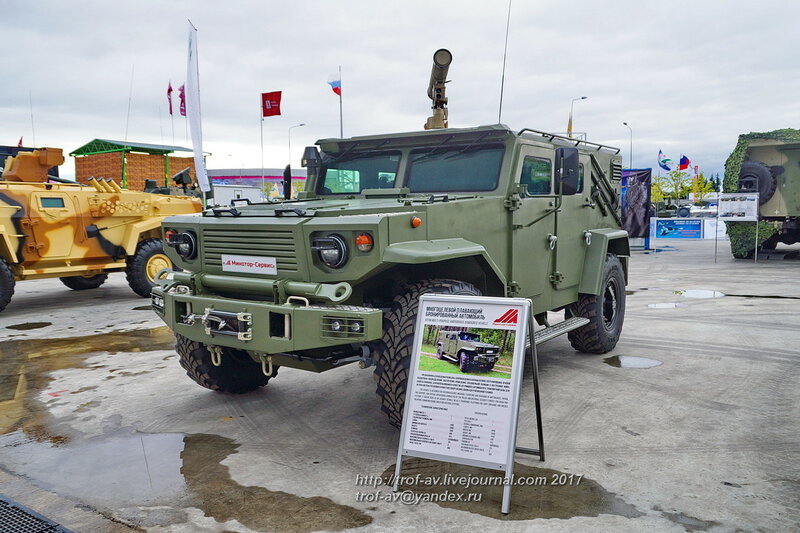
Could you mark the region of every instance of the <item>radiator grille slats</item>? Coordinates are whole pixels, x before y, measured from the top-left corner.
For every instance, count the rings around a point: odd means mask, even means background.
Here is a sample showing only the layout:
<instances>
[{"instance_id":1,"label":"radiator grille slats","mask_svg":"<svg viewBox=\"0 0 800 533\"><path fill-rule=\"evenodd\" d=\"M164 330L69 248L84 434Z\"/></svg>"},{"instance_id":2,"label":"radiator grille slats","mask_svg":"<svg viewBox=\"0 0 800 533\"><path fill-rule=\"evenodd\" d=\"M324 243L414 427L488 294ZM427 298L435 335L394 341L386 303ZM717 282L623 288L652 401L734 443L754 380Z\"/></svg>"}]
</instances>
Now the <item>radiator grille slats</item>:
<instances>
[{"instance_id":1,"label":"radiator grille slats","mask_svg":"<svg viewBox=\"0 0 800 533\"><path fill-rule=\"evenodd\" d=\"M292 230L262 229L203 229L203 259L206 266L221 268L221 255L226 254L274 257L277 262L277 268L279 272L296 273L298 268L295 239Z\"/></svg>"}]
</instances>

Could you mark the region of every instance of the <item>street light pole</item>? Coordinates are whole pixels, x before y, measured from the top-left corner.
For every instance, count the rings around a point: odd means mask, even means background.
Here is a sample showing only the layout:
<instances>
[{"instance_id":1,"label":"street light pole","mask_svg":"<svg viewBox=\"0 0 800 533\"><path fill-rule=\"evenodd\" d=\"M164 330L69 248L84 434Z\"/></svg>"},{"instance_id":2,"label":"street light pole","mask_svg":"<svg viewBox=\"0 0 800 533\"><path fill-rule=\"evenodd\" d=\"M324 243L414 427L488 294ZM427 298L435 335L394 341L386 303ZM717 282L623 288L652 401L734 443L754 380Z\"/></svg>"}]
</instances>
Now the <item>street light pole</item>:
<instances>
[{"instance_id":1,"label":"street light pole","mask_svg":"<svg viewBox=\"0 0 800 533\"><path fill-rule=\"evenodd\" d=\"M289 127L288 130L288 137L289 159L289 164L291 165L291 130L294 128L301 127L306 125L305 123L301 123Z\"/></svg>"},{"instance_id":2,"label":"street light pole","mask_svg":"<svg viewBox=\"0 0 800 533\"><path fill-rule=\"evenodd\" d=\"M572 138L573 110L574 106L574 102L580 100L584 100L588 98L587 96L583 96L574 98L571 102L569 118L567 130L569 138Z\"/></svg>"},{"instance_id":3,"label":"street light pole","mask_svg":"<svg viewBox=\"0 0 800 533\"><path fill-rule=\"evenodd\" d=\"M630 131L630 146L629 153L630 151L629 168L633 169L632 168L632 163L633 147L632 149L633 136L632 129L627 122L623 122L623 126L624 124Z\"/></svg>"}]
</instances>

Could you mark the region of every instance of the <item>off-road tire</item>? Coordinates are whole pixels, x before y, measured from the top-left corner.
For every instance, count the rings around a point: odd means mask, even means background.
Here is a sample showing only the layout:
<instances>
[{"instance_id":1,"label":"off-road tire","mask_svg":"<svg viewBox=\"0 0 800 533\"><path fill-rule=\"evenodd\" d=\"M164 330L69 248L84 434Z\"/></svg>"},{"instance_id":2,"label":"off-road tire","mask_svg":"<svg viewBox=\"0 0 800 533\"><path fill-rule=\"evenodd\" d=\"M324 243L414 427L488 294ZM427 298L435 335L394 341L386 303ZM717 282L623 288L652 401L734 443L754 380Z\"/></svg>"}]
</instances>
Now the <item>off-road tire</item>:
<instances>
[{"instance_id":1,"label":"off-road tire","mask_svg":"<svg viewBox=\"0 0 800 533\"><path fill-rule=\"evenodd\" d=\"M214 391L236 394L240 394L252 391L267 384L277 373L279 366L273 366L273 375L267 378L262 371L261 364L253 361L247 353L230 348L223 347L221 364L218 368L212 364L210 352L205 344L191 340L176 333L176 350L179 356L181 365L191 379L201 386Z\"/></svg>"},{"instance_id":2,"label":"off-road tire","mask_svg":"<svg viewBox=\"0 0 800 533\"><path fill-rule=\"evenodd\" d=\"M81 276L59 277L60 280L64 285L73 290L84 290L97 288L104 284L108 276L107 274L98 274L90 277Z\"/></svg>"},{"instance_id":3,"label":"off-road tire","mask_svg":"<svg viewBox=\"0 0 800 533\"><path fill-rule=\"evenodd\" d=\"M471 371L471 365L469 361L469 356L465 352L461 351L458 355L458 362L459 368L461 372L466 373Z\"/></svg>"},{"instance_id":4,"label":"off-road tire","mask_svg":"<svg viewBox=\"0 0 800 533\"><path fill-rule=\"evenodd\" d=\"M5 259L0 258L0 311L2 311L9 303L14 293L15 285L15 279L12 271Z\"/></svg>"},{"instance_id":5,"label":"off-road tire","mask_svg":"<svg viewBox=\"0 0 800 533\"><path fill-rule=\"evenodd\" d=\"M603 275L602 290L600 295L579 294L579 300L566 311L567 318L574 316L589 318L589 323L568 333L568 338L573 348L582 352L601 354L611 351L616 345L620 336L624 320L625 304L625 280L622 266L618 258L612 254L608 254L606 258Z\"/></svg>"},{"instance_id":6,"label":"off-road tire","mask_svg":"<svg viewBox=\"0 0 800 533\"><path fill-rule=\"evenodd\" d=\"M438 346L437 349L437 356L439 360L445 360L444 351L443 347L442 346Z\"/></svg>"},{"instance_id":7,"label":"off-road tire","mask_svg":"<svg viewBox=\"0 0 800 533\"><path fill-rule=\"evenodd\" d=\"M740 168L739 179L746 178L755 178L757 182L757 186L759 195L759 204L762 205L768 201L775 193L777 186L777 180L769 167L760 161L747 160L742 163Z\"/></svg>"},{"instance_id":8,"label":"off-road tire","mask_svg":"<svg viewBox=\"0 0 800 533\"><path fill-rule=\"evenodd\" d=\"M384 314L382 339L374 344L372 358L377 362L374 374L377 381L377 393L381 400L381 409L388 417L391 424L399 428L402 421L417 315L419 298L422 294L431 293L478 296L482 293L470 283L446 279L432 279L417 282L407 287L405 291L394 298L390 311Z\"/></svg>"},{"instance_id":9,"label":"off-road tire","mask_svg":"<svg viewBox=\"0 0 800 533\"><path fill-rule=\"evenodd\" d=\"M127 259L126 276L127 281L131 289L138 295L144 297L150 297L152 287L156 285L147 274L148 262L155 256L160 255L164 255L162 239L148 239L140 242L134 254Z\"/></svg>"}]
</instances>

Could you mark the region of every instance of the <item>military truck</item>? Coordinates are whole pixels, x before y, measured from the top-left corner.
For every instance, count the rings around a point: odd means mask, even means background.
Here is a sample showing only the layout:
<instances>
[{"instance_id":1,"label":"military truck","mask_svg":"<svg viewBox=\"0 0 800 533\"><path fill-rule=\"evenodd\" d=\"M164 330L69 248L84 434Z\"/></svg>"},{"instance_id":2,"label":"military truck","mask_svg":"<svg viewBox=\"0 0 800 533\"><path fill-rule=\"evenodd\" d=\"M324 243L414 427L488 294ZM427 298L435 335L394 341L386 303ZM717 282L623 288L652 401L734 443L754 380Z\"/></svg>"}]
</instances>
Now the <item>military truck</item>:
<instances>
[{"instance_id":1,"label":"military truck","mask_svg":"<svg viewBox=\"0 0 800 533\"><path fill-rule=\"evenodd\" d=\"M437 355L439 359L451 361L457 363L462 372L470 372L477 369L491 371L499 357L499 346L481 342L479 334L463 331L441 331L438 336L437 343Z\"/></svg>"},{"instance_id":2,"label":"military truck","mask_svg":"<svg viewBox=\"0 0 800 533\"><path fill-rule=\"evenodd\" d=\"M420 294L428 293L532 298L536 321L545 328L536 333L536 343L566 332L576 350L601 354L615 347L623 325L629 245L626 232L620 229L619 194L622 164L619 149L526 128L517 132L501 124L469 128L434 127L424 131L321 140L305 150L303 160L308 172L307 190L287 201L265 204L240 203L206 210L200 217L176 216L165 219L163 227L167 256L184 271L171 272L153 290L152 305L177 336L176 348L188 376L206 389L240 394L267 384L282 365L321 373L356 361L362 368L373 366L382 408L395 426L401 421ZM433 67L434 106L441 103L445 78ZM566 320L550 325L547 312L563 310Z\"/></svg>"},{"instance_id":3,"label":"military truck","mask_svg":"<svg viewBox=\"0 0 800 533\"><path fill-rule=\"evenodd\" d=\"M726 223L733 255L738 258L752 257L756 250L774 250L778 243L791 244L800 242L800 130L784 129L770 132L745 134L740 136L736 147L727 160L723 188L725 192L759 193L759 222L757 246L755 226L752 222L730 222Z\"/></svg>"},{"instance_id":4,"label":"military truck","mask_svg":"<svg viewBox=\"0 0 800 533\"><path fill-rule=\"evenodd\" d=\"M23 152L6 160L0 187L0 310L4 309L12 298L16 281L57 277L69 288L75 290L93 289L102 285L110 272L125 271L130 288L141 297L149 297L155 275L161 270L173 266L163 251L160 227L161 221L166 215L197 213L202 207L200 199L124 191L113 180L93 179L85 186L60 180L56 183L47 173L47 169L65 162L61 149L45 148L29 152Z\"/></svg>"}]
</instances>

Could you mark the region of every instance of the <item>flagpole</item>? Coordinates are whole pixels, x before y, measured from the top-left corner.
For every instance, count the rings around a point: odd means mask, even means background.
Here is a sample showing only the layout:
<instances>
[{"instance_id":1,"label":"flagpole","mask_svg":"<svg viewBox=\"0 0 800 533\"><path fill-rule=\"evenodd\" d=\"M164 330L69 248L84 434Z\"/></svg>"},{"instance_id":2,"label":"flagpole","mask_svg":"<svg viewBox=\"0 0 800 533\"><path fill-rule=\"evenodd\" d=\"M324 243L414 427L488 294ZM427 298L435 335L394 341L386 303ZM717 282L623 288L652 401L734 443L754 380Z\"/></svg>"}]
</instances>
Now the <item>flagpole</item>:
<instances>
[{"instance_id":1,"label":"flagpole","mask_svg":"<svg viewBox=\"0 0 800 533\"><path fill-rule=\"evenodd\" d=\"M339 93L339 94L340 120L340 138L343 138L343 119L342 106L342 102L341 87ZM341 65L339 65L339 76L340 88L341 86Z\"/></svg>"},{"instance_id":2,"label":"flagpole","mask_svg":"<svg viewBox=\"0 0 800 533\"><path fill-rule=\"evenodd\" d=\"M260 123L260 129L261 133L260 137L261 141L260 140L261 148L261 184L262 194L266 196L265 188L264 163L264 155L263 132L263 109L260 114L261 114Z\"/></svg>"}]
</instances>

